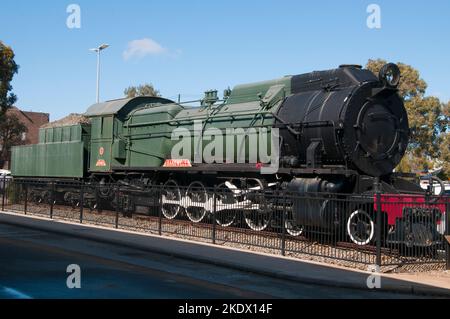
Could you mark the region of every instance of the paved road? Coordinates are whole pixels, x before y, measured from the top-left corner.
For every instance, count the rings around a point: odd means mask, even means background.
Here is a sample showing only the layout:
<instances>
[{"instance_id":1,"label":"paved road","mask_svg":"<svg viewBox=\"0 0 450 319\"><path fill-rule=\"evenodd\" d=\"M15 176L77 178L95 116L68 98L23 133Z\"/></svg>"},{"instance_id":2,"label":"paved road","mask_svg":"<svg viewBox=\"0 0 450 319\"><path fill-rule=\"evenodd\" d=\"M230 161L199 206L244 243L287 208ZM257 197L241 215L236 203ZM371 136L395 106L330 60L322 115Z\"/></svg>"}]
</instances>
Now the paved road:
<instances>
[{"instance_id":1,"label":"paved road","mask_svg":"<svg viewBox=\"0 0 450 319\"><path fill-rule=\"evenodd\" d=\"M404 298L410 296L377 292L333 288L288 282L284 280L275 279L162 255L50 233L0 224L0 298L179 298L183 299L200 298ZM66 284L67 276L67 265L78 264L81 270L81 289L69 289Z\"/></svg>"}]
</instances>

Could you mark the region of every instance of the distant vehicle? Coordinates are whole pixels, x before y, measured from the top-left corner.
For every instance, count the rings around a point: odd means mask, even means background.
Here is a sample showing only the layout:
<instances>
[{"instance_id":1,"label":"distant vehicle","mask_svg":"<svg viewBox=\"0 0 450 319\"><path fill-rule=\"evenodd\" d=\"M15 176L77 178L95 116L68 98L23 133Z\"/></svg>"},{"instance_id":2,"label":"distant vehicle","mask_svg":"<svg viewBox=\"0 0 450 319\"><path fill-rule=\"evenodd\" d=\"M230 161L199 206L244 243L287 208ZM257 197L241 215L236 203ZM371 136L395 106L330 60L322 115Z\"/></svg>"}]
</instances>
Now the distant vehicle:
<instances>
[{"instance_id":1,"label":"distant vehicle","mask_svg":"<svg viewBox=\"0 0 450 319\"><path fill-rule=\"evenodd\" d=\"M434 195L437 195L441 194L442 188L442 185L443 185L444 186L444 190L442 194L443 195L450 195L450 181L442 181L442 184L437 181L438 180L433 180L433 185L432 183ZM429 176L425 176L420 178L420 185L422 189L427 190L430 184Z\"/></svg>"},{"instance_id":2,"label":"distant vehicle","mask_svg":"<svg viewBox=\"0 0 450 319\"><path fill-rule=\"evenodd\" d=\"M0 178L9 176L10 178L11 176L11 171L3 169L0 169Z\"/></svg>"},{"instance_id":3,"label":"distant vehicle","mask_svg":"<svg viewBox=\"0 0 450 319\"><path fill-rule=\"evenodd\" d=\"M2 169L0 169L0 191L3 190L5 184L6 184L13 178L11 174L11 171Z\"/></svg>"}]
</instances>

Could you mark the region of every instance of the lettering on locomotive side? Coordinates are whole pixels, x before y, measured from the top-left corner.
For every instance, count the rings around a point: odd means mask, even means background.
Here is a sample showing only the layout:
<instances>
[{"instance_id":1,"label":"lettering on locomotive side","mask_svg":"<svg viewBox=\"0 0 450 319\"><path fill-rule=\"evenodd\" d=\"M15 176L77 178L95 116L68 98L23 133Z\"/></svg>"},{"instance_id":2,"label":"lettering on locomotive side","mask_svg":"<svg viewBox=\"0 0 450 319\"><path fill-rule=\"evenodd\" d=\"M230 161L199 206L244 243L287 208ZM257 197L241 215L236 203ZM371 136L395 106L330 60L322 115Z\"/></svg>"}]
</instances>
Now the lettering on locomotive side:
<instances>
[{"instance_id":1,"label":"lettering on locomotive side","mask_svg":"<svg viewBox=\"0 0 450 319\"><path fill-rule=\"evenodd\" d=\"M174 168L192 167L192 165L189 159L167 159L164 163L163 167Z\"/></svg>"}]
</instances>

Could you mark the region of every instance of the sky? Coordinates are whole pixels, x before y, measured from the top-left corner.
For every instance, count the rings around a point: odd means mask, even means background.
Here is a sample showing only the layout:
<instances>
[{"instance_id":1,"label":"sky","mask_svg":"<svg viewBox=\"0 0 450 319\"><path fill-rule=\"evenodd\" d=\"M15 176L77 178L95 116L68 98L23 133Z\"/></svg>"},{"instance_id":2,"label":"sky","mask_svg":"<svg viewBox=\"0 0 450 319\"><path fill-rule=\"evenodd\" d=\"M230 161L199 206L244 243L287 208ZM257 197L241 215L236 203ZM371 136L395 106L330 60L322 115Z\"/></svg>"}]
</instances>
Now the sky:
<instances>
[{"instance_id":1,"label":"sky","mask_svg":"<svg viewBox=\"0 0 450 319\"><path fill-rule=\"evenodd\" d=\"M88 50L105 42L111 47L102 52L100 95L102 101L123 97L125 87L151 82L165 97L175 99L180 93L182 100L199 99L204 91L212 89L223 90L238 84L273 79L281 76L334 68L342 64L365 64L369 58L377 58L410 64L419 70L423 78L429 85L427 94L436 96L445 101L450 100L450 0L419 1L349 0L345 1L247 0L208 1L204 0L161 0L157 1L121 0L110 1L80 0L2 0L0 4L0 40L14 49L20 69L13 81L13 91L18 97L17 105L21 110L49 112L53 121L71 113L82 113L96 101L96 55ZM366 12L371 3L379 6L381 28L369 28L367 22L374 12ZM77 5L80 10L80 20L72 19L77 17L72 5Z\"/></svg>"}]
</instances>

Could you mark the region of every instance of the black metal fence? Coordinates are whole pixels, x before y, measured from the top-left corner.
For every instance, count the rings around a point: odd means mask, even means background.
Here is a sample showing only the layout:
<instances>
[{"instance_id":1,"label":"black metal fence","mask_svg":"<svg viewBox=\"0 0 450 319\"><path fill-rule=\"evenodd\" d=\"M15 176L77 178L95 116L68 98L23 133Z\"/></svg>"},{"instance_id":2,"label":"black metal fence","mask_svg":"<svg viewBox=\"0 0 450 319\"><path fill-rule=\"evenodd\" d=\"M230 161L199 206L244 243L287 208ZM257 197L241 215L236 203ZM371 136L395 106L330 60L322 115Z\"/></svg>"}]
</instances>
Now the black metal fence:
<instances>
[{"instance_id":1,"label":"black metal fence","mask_svg":"<svg viewBox=\"0 0 450 319\"><path fill-rule=\"evenodd\" d=\"M450 232L450 198L418 195L389 195L378 193L370 195L328 194L293 194L283 190L239 189L223 184L213 188L206 188L201 184L193 184L188 187L179 187L175 182L162 185L147 187L140 185L113 185L70 182L60 182L4 179L0 180L1 210L81 223L85 223L200 241L214 244L270 253L279 253L297 258L339 263L347 266L363 268L372 265L389 268L412 264L439 265L450 270L450 249L446 237Z\"/></svg>"}]
</instances>

